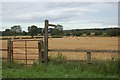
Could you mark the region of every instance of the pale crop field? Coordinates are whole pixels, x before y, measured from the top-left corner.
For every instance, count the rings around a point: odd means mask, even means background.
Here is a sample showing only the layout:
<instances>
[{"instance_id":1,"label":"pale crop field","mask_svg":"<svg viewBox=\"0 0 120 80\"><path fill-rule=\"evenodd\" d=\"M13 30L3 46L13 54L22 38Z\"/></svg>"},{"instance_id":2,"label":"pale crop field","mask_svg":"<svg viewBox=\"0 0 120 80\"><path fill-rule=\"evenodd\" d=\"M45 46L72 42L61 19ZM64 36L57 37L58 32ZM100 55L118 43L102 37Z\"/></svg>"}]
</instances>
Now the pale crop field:
<instances>
[{"instance_id":1,"label":"pale crop field","mask_svg":"<svg viewBox=\"0 0 120 80\"><path fill-rule=\"evenodd\" d=\"M49 48L50 49L70 49L77 50L75 49L86 50L118 50L118 37L66 37L62 38L49 38L49 44L48 42ZM82 52L49 52L49 56L51 57L55 57L58 54L62 54L66 59L71 60L85 60L86 58L86 53ZM118 57L118 54L112 53L92 53L92 60L97 60L95 59L104 60L111 59L113 57ZM38 59L38 50L36 49L29 49L27 50L28 56L26 56L30 59ZM14 42L14 47L24 47L24 43L25 42ZM30 41L32 42L27 42L27 46L36 47L37 47L37 45L38 47L37 42ZM14 54L14 57L17 58L23 59L25 58L25 54ZM14 49L14 53L24 53L25 51L25 49L24 48L22 49ZM2 42L2 48L7 48L7 42L8 41L4 40ZM2 53L2 57L7 57L6 53L4 50ZM29 53L34 53L37 55L32 55Z\"/></svg>"},{"instance_id":2,"label":"pale crop field","mask_svg":"<svg viewBox=\"0 0 120 80\"><path fill-rule=\"evenodd\" d=\"M86 50L118 50L118 37L76 37L78 38L72 37L68 37L70 38L54 38L53 40L53 38L49 40L49 49L70 49L77 50L75 49ZM86 53L84 52L57 52L62 54L66 57L68 58L66 59L79 60L85 60L86 58ZM111 59L113 57L118 57L118 54L112 53L92 53L92 59L96 59L94 60L98 59L103 60ZM55 54L55 52L51 52L50 55L54 56Z\"/></svg>"}]
</instances>

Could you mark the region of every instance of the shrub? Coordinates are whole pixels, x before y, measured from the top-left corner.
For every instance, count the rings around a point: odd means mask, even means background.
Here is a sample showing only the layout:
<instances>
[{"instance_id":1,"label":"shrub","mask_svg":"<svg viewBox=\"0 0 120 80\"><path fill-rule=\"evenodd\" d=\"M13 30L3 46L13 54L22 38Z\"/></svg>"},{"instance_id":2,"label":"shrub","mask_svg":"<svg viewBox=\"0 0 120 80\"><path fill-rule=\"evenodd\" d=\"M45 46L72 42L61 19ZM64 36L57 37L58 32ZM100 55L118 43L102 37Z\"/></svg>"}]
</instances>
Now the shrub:
<instances>
[{"instance_id":1,"label":"shrub","mask_svg":"<svg viewBox=\"0 0 120 80\"><path fill-rule=\"evenodd\" d=\"M52 35L51 38L63 38L63 35Z\"/></svg>"}]
</instances>

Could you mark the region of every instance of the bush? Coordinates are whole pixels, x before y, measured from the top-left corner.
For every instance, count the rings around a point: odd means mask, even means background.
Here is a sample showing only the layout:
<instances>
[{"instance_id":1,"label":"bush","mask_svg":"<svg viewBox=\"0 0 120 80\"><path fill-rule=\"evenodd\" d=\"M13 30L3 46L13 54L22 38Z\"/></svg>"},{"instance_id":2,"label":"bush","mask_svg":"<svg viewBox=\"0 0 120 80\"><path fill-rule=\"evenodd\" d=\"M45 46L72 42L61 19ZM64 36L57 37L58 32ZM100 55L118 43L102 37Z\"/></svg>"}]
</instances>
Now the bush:
<instances>
[{"instance_id":1,"label":"bush","mask_svg":"<svg viewBox=\"0 0 120 80\"><path fill-rule=\"evenodd\" d=\"M63 35L52 35L51 38L63 38Z\"/></svg>"}]
</instances>

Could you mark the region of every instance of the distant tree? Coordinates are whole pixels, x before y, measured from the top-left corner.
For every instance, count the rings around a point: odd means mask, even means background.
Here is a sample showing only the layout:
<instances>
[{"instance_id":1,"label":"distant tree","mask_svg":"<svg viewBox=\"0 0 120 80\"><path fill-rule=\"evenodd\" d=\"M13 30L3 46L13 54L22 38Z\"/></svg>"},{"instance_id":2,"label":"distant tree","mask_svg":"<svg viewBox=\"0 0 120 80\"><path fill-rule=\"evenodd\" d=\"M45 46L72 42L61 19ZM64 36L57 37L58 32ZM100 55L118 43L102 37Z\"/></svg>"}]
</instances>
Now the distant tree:
<instances>
[{"instance_id":1,"label":"distant tree","mask_svg":"<svg viewBox=\"0 0 120 80\"><path fill-rule=\"evenodd\" d=\"M43 34L43 28L38 28L38 32L39 34Z\"/></svg>"},{"instance_id":2,"label":"distant tree","mask_svg":"<svg viewBox=\"0 0 120 80\"><path fill-rule=\"evenodd\" d=\"M68 32L64 32L64 36L69 36L72 35Z\"/></svg>"},{"instance_id":3,"label":"distant tree","mask_svg":"<svg viewBox=\"0 0 120 80\"><path fill-rule=\"evenodd\" d=\"M100 31L96 31L95 34L95 36L102 35L102 32Z\"/></svg>"},{"instance_id":4,"label":"distant tree","mask_svg":"<svg viewBox=\"0 0 120 80\"><path fill-rule=\"evenodd\" d=\"M56 30L57 29L61 31L63 31L63 25L57 24Z\"/></svg>"},{"instance_id":5,"label":"distant tree","mask_svg":"<svg viewBox=\"0 0 120 80\"><path fill-rule=\"evenodd\" d=\"M15 36L23 34L22 33L22 29L20 25L14 25L13 27L12 25L10 32L11 36Z\"/></svg>"},{"instance_id":6,"label":"distant tree","mask_svg":"<svg viewBox=\"0 0 120 80\"><path fill-rule=\"evenodd\" d=\"M91 33L90 32L86 32L86 34L88 37Z\"/></svg>"},{"instance_id":7,"label":"distant tree","mask_svg":"<svg viewBox=\"0 0 120 80\"><path fill-rule=\"evenodd\" d=\"M14 32L21 33L22 31L22 29L20 25L13 25L15 26L11 27L11 31Z\"/></svg>"},{"instance_id":8,"label":"distant tree","mask_svg":"<svg viewBox=\"0 0 120 80\"><path fill-rule=\"evenodd\" d=\"M32 27L28 26L28 32L30 32L31 28Z\"/></svg>"},{"instance_id":9,"label":"distant tree","mask_svg":"<svg viewBox=\"0 0 120 80\"><path fill-rule=\"evenodd\" d=\"M5 29L5 32L10 32L12 30L8 29Z\"/></svg>"},{"instance_id":10,"label":"distant tree","mask_svg":"<svg viewBox=\"0 0 120 80\"><path fill-rule=\"evenodd\" d=\"M2 32L2 36L10 36L11 34L11 30L9 29L4 29L6 30Z\"/></svg>"},{"instance_id":11,"label":"distant tree","mask_svg":"<svg viewBox=\"0 0 120 80\"><path fill-rule=\"evenodd\" d=\"M51 32L51 35L64 35L64 32L61 30L57 29L53 29Z\"/></svg>"},{"instance_id":12,"label":"distant tree","mask_svg":"<svg viewBox=\"0 0 120 80\"><path fill-rule=\"evenodd\" d=\"M2 31L0 31L0 36L2 36Z\"/></svg>"},{"instance_id":13,"label":"distant tree","mask_svg":"<svg viewBox=\"0 0 120 80\"><path fill-rule=\"evenodd\" d=\"M38 27L34 25L30 26L28 28L28 34L32 36L32 37L37 35L38 33Z\"/></svg>"},{"instance_id":14,"label":"distant tree","mask_svg":"<svg viewBox=\"0 0 120 80\"><path fill-rule=\"evenodd\" d=\"M106 31L107 35L110 36L118 36L120 33L120 29L110 29Z\"/></svg>"},{"instance_id":15,"label":"distant tree","mask_svg":"<svg viewBox=\"0 0 120 80\"><path fill-rule=\"evenodd\" d=\"M72 36L81 36L83 34L79 31L75 31L71 32Z\"/></svg>"},{"instance_id":16,"label":"distant tree","mask_svg":"<svg viewBox=\"0 0 120 80\"><path fill-rule=\"evenodd\" d=\"M24 32L23 30L22 35L27 35L28 34L25 30Z\"/></svg>"}]
</instances>

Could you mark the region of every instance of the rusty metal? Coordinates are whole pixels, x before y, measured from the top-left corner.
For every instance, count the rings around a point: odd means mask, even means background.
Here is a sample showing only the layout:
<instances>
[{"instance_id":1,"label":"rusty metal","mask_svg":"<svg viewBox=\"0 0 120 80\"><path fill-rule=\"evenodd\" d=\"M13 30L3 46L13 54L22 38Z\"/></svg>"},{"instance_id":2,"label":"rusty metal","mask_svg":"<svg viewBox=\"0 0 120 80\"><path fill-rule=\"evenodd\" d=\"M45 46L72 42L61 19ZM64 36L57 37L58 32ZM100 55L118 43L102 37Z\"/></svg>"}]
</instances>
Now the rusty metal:
<instances>
[{"instance_id":1,"label":"rusty metal","mask_svg":"<svg viewBox=\"0 0 120 80\"><path fill-rule=\"evenodd\" d=\"M14 40L13 42L25 41L40 41L38 40Z\"/></svg>"},{"instance_id":2,"label":"rusty metal","mask_svg":"<svg viewBox=\"0 0 120 80\"><path fill-rule=\"evenodd\" d=\"M39 48L37 47L27 47L25 48L37 49ZM25 47L14 47L12 47L17 49L18 48L18 49L23 48Z\"/></svg>"},{"instance_id":3,"label":"rusty metal","mask_svg":"<svg viewBox=\"0 0 120 80\"><path fill-rule=\"evenodd\" d=\"M0 51L8 51L8 49L0 49Z\"/></svg>"},{"instance_id":4,"label":"rusty metal","mask_svg":"<svg viewBox=\"0 0 120 80\"><path fill-rule=\"evenodd\" d=\"M41 40L13 40L13 43L12 44L15 42L21 42L22 41L22 44L24 41L23 47L22 47L17 46L19 47L15 46L17 47L13 46L15 47L12 46L12 51L14 49L18 50L16 49L24 49L24 52L20 53L22 52L11 52L14 54L12 55L17 54L15 55L20 54L22 55L23 53L25 57L25 59L21 59L17 58L14 57L14 55L12 60L14 59L15 60L25 60L25 65L28 65L28 60L37 60L39 59L29 59L28 56L29 55L35 55L39 56L39 52L37 53L33 53L27 52L29 48L30 49L38 49L38 45L37 47L29 46L27 46L27 42L32 41L38 41L36 42L41 41L43 40ZM40 44L40 46L41 46L41 45Z\"/></svg>"},{"instance_id":5,"label":"rusty metal","mask_svg":"<svg viewBox=\"0 0 120 80\"><path fill-rule=\"evenodd\" d=\"M27 51L27 55L34 55L32 54L37 55L39 54L37 53L28 53ZM24 53L12 53L15 54L26 54Z\"/></svg>"}]
</instances>

